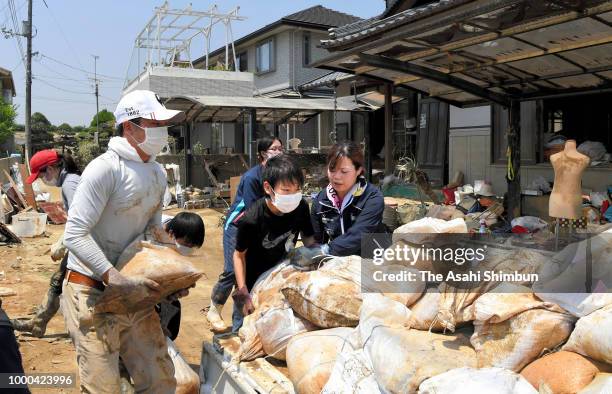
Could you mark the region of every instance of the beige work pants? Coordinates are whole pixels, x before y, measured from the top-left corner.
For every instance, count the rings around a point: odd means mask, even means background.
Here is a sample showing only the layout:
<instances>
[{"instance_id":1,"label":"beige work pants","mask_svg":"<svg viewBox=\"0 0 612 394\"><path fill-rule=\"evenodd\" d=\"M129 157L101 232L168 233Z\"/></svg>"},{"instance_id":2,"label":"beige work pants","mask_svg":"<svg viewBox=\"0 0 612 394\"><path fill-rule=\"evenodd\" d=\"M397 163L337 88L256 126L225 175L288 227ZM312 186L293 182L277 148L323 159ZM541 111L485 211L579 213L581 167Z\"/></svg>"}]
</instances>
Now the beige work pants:
<instances>
[{"instance_id":1,"label":"beige work pants","mask_svg":"<svg viewBox=\"0 0 612 394\"><path fill-rule=\"evenodd\" d=\"M103 393L120 393L119 359L120 355L134 383L136 393L174 393L176 388L173 364L168 354L166 340L161 328L159 318L154 309L123 315L104 313L94 313L94 305L103 292L96 289L64 281L61 306L67 328L76 350L81 392L94 394Z\"/></svg>"}]
</instances>

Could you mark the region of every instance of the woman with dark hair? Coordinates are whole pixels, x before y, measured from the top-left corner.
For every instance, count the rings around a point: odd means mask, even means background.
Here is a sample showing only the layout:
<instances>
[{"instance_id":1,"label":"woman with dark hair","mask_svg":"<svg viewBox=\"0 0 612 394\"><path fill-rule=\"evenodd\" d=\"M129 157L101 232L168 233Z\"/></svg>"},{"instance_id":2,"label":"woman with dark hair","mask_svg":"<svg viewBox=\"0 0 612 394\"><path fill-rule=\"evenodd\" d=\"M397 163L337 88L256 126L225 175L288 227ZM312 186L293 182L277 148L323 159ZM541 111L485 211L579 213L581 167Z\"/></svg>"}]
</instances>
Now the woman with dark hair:
<instances>
[{"instance_id":1,"label":"woman with dark hair","mask_svg":"<svg viewBox=\"0 0 612 394\"><path fill-rule=\"evenodd\" d=\"M47 186L61 187L61 195L66 212L68 212L81 177L81 172L71 156L59 154L55 150L49 149L35 153L30 160L31 173L26 182L30 184L40 178ZM51 248L51 256L54 261L61 260L59 269L52 275L47 295L34 317L28 320L12 320L13 325L16 330L29 332L36 337L44 336L47 324L59 309L59 297L62 292L62 283L66 274L67 258L68 254L63 244L63 234L58 241Z\"/></svg>"},{"instance_id":2,"label":"woman with dark hair","mask_svg":"<svg viewBox=\"0 0 612 394\"><path fill-rule=\"evenodd\" d=\"M264 137L257 140L257 157L259 163L242 175L234 201L228 212L224 227L223 241L224 259L224 270L219 277L218 281L213 288L211 296L211 303L207 316L213 332L220 332L225 330L226 326L221 316L221 310L229 297L235 284L235 279L233 261L233 254L235 249L237 232L236 222L254 202L265 196L263 185L262 176L267 160L282 153L283 149L282 142L276 137ZM234 307L233 319L239 319L243 315Z\"/></svg>"},{"instance_id":3,"label":"woman with dark hair","mask_svg":"<svg viewBox=\"0 0 612 394\"><path fill-rule=\"evenodd\" d=\"M329 185L318 194L311 207L311 217L315 235L315 239L322 247L317 252L337 256L360 255L362 234L386 232L382 219L384 207L384 200L381 191L373 185L367 182L363 175L364 169L364 156L359 146L351 141L336 143L331 149L327 158L327 164ZM301 257L314 257L309 255L308 250L303 248Z\"/></svg>"}]
</instances>

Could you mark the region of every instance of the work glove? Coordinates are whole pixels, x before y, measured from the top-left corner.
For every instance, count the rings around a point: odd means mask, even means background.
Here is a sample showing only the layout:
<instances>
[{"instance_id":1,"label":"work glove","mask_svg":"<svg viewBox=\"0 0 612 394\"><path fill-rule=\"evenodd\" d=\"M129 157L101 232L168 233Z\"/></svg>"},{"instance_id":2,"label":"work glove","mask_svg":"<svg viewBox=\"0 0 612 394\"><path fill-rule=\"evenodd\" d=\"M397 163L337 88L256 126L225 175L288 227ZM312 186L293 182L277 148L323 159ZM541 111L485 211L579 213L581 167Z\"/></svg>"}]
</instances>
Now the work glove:
<instances>
[{"instance_id":1,"label":"work glove","mask_svg":"<svg viewBox=\"0 0 612 394\"><path fill-rule=\"evenodd\" d=\"M67 250L63 243L64 236L62 233L62 235L50 248L50 255L53 261L58 261L63 259L65 254L67 253Z\"/></svg>"},{"instance_id":2,"label":"work glove","mask_svg":"<svg viewBox=\"0 0 612 394\"><path fill-rule=\"evenodd\" d=\"M189 289L194 288L196 284L194 284L188 288L182 289L174 293L167 296L166 299L167 302L173 302L178 300L189 295Z\"/></svg>"},{"instance_id":3,"label":"work glove","mask_svg":"<svg viewBox=\"0 0 612 394\"><path fill-rule=\"evenodd\" d=\"M158 283L150 279L143 277L127 277L123 275L115 269L111 269L109 272L107 286L109 291L120 292L124 294L144 292L156 294L160 293L160 287Z\"/></svg>"},{"instance_id":4,"label":"work glove","mask_svg":"<svg viewBox=\"0 0 612 394\"><path fill-rule=\"evenodd\" d=\"M246 286L237 289L232 293L232 297L236 305L242 312L244 316L249 315L254 312L255 308L252 302L251 296Z\"/></svg>"},{"instance_id":5,"label":"work glove","mask_svg":"<svg viewBox=\"0 0 612 394\"><path fill-rule=\"evenodd\" d=\"M309 269L310 266L318 264L322 259L328 255L325 247L320 245L310 247L302 246L294 249L289 252L287 257L289 258L290 264L295 266L299 269Z\"/></svg>"}]
</instances>

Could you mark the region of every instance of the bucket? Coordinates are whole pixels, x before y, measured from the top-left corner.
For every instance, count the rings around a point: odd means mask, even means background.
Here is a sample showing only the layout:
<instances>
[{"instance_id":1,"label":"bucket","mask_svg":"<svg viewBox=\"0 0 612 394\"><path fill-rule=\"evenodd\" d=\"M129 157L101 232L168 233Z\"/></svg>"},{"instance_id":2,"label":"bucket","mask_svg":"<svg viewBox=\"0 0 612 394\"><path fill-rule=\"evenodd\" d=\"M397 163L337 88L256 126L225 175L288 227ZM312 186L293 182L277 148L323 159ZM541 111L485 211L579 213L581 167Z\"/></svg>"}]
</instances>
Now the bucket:
<instances>
[{"instance_id":1,"label":"bucket","mask_svg":"<svg viewBox=\"0 0 612 394\"><path fill-rule=\"evenodd\" d=\"M12 230L18 237L34 237L42 235L46 231L47 213L28 212L24 212L14 215L12 218Z\"/></svg>"}]
</instances>

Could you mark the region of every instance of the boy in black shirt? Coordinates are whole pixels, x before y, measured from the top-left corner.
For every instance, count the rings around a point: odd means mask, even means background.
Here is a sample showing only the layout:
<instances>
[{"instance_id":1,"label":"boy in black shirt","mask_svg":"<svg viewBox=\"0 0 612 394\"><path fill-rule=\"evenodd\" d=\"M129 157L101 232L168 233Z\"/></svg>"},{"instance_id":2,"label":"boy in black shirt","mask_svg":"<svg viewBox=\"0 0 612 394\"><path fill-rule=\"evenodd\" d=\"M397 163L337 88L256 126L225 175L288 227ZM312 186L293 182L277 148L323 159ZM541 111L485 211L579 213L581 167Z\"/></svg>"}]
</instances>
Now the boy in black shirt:
<instances>
[{"instance_id":1,"label":"boy in black shirt","mask_svg":"<svg viewBox=\"0 0 612 394\"><path fill-rule=\"evenodd\" d=\"M249 293L259 276L283 260L294 247L300 232L305 246L314 245L314 233L309 214L309 207L302 197L301 189L304 182L302 171L286 154L269 159L263 173L263 185L266 196L253 204L237 221L238 229L235 252L233 257L237 288L233 296L236 305L242 308L243 316L252 313L254 308ZM239 318L232 326L235 333L243 323Z\"/></svg>"}]
</instances>

